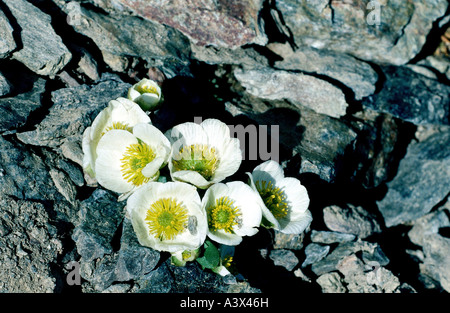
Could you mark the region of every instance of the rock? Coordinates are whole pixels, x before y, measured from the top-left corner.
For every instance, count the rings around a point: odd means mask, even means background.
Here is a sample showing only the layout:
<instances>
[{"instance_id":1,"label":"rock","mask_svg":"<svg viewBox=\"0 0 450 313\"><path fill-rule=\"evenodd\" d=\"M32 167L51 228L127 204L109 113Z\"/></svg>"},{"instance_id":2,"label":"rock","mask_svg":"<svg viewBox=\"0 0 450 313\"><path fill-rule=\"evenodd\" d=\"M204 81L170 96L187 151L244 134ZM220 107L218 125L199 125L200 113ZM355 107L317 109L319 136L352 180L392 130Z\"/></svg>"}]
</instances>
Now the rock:
<instances>
[{"instance_id":1,"label":"rock","mask_svg":"<svg viewBox=\"0 0 450 313\"><path fill-rule=\"evenodd\" d=\"M302 268L314 263L315 263L323 259L328 253L330 249L330 246L315 244L316 243L312 243L305 247L305 253L306 257L304 261L301 266Z\"/></svg>"},{"instance_id":2,"label":"rock","mask_svg":"<svg viewBox=\"0 0 450 313\"><path fill-rule=\"evenodd\" d=\"M413 227L408 233L408 235L412 242L417 245L422 247L423 251L422 261L419 265L421 273L424 277L422 279L426 278L436 282L449 293L450 287L450 273L448 269L450 265L450 239L441 235L440 232L443 229L448 229L450 226L450 220L446 213L450 212L450 202L447 200L447 208L444 206L437 211L428 214L416 220Z\"/></svg>"},{"instance_id":3,"label":"rock","mask_svg":"<svg viewBox=\"0 0 450 313\"><path fill-rule=\"evenodd\" d=\"M0 194L15 197L16 199L37 200L41 201L50 200L64 200L63 196L59 193L55 185L43 160L37 155L29 150L22 144L7 140L2 136L0 136Z\"/></svg>"},{"instance_id":4,"label":"rock","mask_svg":"<svg viewBox=\"0 0 450 313\"><path fill-rule=\"evenodd\" d=\"M8 293L48 293L57 292L56 281L52 266L63 251L63 246L58 235L58 229L51 223L46 209L42 203L23 200L15 200L2 194L0 198L0 205L2 209L0 215L0 291Z\"/></svg>"},{"instance_id":5,"label":"rock","mask_svg":"<svg viewBox=\"0 0 450 313\"><path fill-rule=\"evenodd\" d=\"M31 113L42 106L41 98L45 90L46 81L40 77L34 84L32 90L13 97L4 98L0 98L0 132L8 131L13 132L26 124Z\"/></svg>"},{"instance_id":6,"label":"rock","mask_svg":"<svg viewBox=\"0 0 450 313\"><path fill-rule=\"evenodd\" d=\"M74 1L64 5L60 5L61 9L69 15L75 10L77 15L77 20L70 23L75 30L93 41L101 51L104 61L113 71L124 72L136 60L144 59L149 67L159 67L168 78L177 75L189 74L188 63L188 57L190 53L189 42L181 33L167 26L163 25L134 16L122 14L108 14L95 10L89 10Z\"/></svg>"},{"instance_id":7,"label":"rock","mask_svg":"<svg viewBox=\"0 0 450 313\"><path fill-rule=\"evenodd\" d=\"M378 80L378 75L370 65L351 56L350 55L329 50L321 50L308 47L301 47L294 51L289 45L271 44L270 49L281 56L283 60L275 62L274 66L278 69L300 71L311 74L323 75L329 79L340 83L345 87L352 91L356 100L360 100L363 98L373 94Z\"/></svg>"},{"instance_id":8,"label":"rock","mask_svg":"<svg viewBox=\"0 0 450 313\"><path fill-rule=\"evenodd\" d=\"M53 105L50 107L49 112L41 122L37 126L35 130L19 133L16 135L22 142L33 145L51 147L59 152L66 143L66 150L70 144L73 149L78 148L72 145L76 142L81 143L83 133L85 128L90 125L99 112L106 107L109 101L126 95L130 85L114 78L105 78L104 80L92 85L82 85L78 87L64 88L51 92ZM70 154L67 150L65 154Z\"/></svg>"},{"instance_id":9,"label":"rock","mask_svg":"<svg viewBox=\"0 0 450 313\"><path fill-rule=\"evenodd\" d=\"M316 281L321 287L323 293L345 293L347 290L342 283L340 275L336 272L332 272L330 273L326 273L320 276Z\"/></svg>"},{"instance_id":10,"label":"rock","mask_svg":"<svg viewBox=\"0 0 450 313\"><path fill-rule=\"evenodd\" d=\"M73 231L72 238L76 244L78 253L82 258L82 262L89 262L101 258L105 255L113 253L113 248L111 244L113 237L123 219L124 212L123 211L124 204L117 202L117 197L110 192L97 188L89 198L81 202L79 214L79 223Z\"/></svg>"},{"instance_id":11,"label":"rock","mask_svg":"<svg viewBox=\"0 0 450 313\"><path fill-rule=\"evenodd\" d=\"M337 269L337 266L341 260L350 255L356 253L360 251L365 251L369 254L374 254L376 247L379 245L375 243L370 243L359 239L358 241L341 243L322 260L312 264L311 269L315 274L319 276L326 273L334 271Z\"/></svg>"},{"instance_id":12,"label":"rock","mask_svg":"<svg viewBox=\"0 0 450 313\"><path fill-rule=\"evenodd\" d=\"M287 100L297 107L301 108L302 106L307 107L319 113L338 118L346 114L347 105L344 93L338 88L323 80L317 78L313 76L300 73L295 73L267 68L243 69L237 68L234 72L235 77L248 93L256 97L269 100Z\"/></svg>"},{"instance_id":13,"label":"rock","mask_svg":"<svg viewBox=\"0 0 450 313\"><path fill-rule=\"evenodd\" d=\"M355 125L359 130L357 138L355 142L355 151L351 158L347 160L349 172L354 172L350 175L352 181L356 183L361 184L368 189L377 187L390 180L397 174L398 163L403 156L407 145L414 135L415 127L409 123L398 119L389 114L379 113L366 108L362 114L355 116L360 119Z\"/></svg>"},{"instance_id":14,"label":"rock","mask_svg":"<svg viewBox=\"0 0 450 313\"><path fill-rule=\"evenodd\" d=\"M344 276L344 284L345 282L349 293L377 293L381 292L388 293L393 293L400 285L399 279L388 270L378 265L373 267L371 264L366 265L354 254L344 257L337 266L337 268Z\"/></svg>"},{"instance_id":15,"label":"rock","mask_svg":"<svg viewBox=\"0 0 450 313\"><path fill-rule=\"evenodd\" d=\"M430 235L429 236L423 246L425 257L424 263L419 266L420 270L422 274L432 278L433 280L438 281L442 288L448 292L450 292L450 274L449 270L450 264L450 239L439 235Z\"/></svg>"},{"instance_id":16,"label":"rock","mask_svg":"<svg viewBox=\"0 0 450 313\"><path fill-rule=\"evenodd\" d=\"M241 65L253 67L258 66L268 66L268 61L265 57L260 54L252 47L238 48L233 49L220 47L195 45L191 43L192 57L200 61L204 62L208 64L228 64Z\"/></svg>"},{"instance_id":17,"label":"rock","mask_svg":"<svg viewBox=\"0 0 450 313\"><path fill-rule=\"evenodd\" d=\"M131 9L138 15L150 20L166 25L170 26L180 31L191 39L195 44L204 46L209 45L231 48L236 48L248 44L256 44L263 45L267 43L267 38L264 33L260 32L259 25L259 13L263 4L263 0L245 0L238 2L203 0L202 1L196 0L185 1L181 0L174 0L154 2L142 1L119 0L117 1Z\"/></svg>"},{"instance_id":18,"label":"rock","mask_svg":"<svg viewBox=\"0 0 450 313\"><path fill-rule=\"evenodd\" d=\"M437 133L420 142L413 142L408 146L408 150L405 156L400 163L397 174L391 182L387 183L388 189L387 193L383 199L377 202L378 207L384 218L387 227L394 226L408 221L412 221L430 212L432 208L446 197L450 190L448 186L450 186L450 132Z\"/></svg>"},{"instance_id":19,"label":"rock","mask_svg":"<svg viewBox=\"0 0 450 313\"><path fill-rule=\"evenodd\" d=\"M299 250L303 248L303 243L304 233L298 234L285 234L279 231L275 230L274 231L274 237L273 248L276 249L280 249Z\"/></svg>"},{"instance_id":20,"label":"rock","mask_svg":"<svg viewBox=\"0 0 450 313\"><path fill-rule=\"evenodd\" d=\"M363 239L373 234L381 231L381 229L374 217L361 207L357 206L348 205L348 208L342 208L335 205L324 208L323 213L324 222L329 229L333 231L353 234Z\"/></svg>"},{"instance_id":21,"label":"rock","mask_svg":"<svg viewBox=\"0 0 450 313\"><path fill-rule=\"evenodd\" d=\"M19 61L25 65L31 70L40 75L53 76L59 72L71 59L71 53L63 43L61 38L56 34L51 25L51 17L43 12L27 1L21 0L5 0L4 2L11 12L20 27L20 35L21 45L18 50L13 53L13 58Z\"/></svg>"},{"instance_id":22,"label":"rock","mask_svg":"<svg viewBox=\"0 0 450 313\"><path fill-rule=\"evenodd\" d=\"M435 0L427 2L416 0L407 2L400 0L380 1L376 2L367 0L355 2L330 1L326 0L308 1L300 3L295 0L275 0L277 10L281 13L286 26L292 34L295 45L301 47L305 46L321 49L328 49L351 54L361 59L381 63L389 63L397 65L405 64L416 56L422 49L428 36L436 22L444 17L449 3L444 0Z\"/></svg>"},{"instance_id":23,"label":"rock","mask_svg":"<svg viewBox=\"0 0 450 313\"><path fill-rule=\"evenodd\" d=\"M269 256L271 260L273 260L275 265L277 266L281 266L285 268L289 271L291 271L296 267L299 262L298 258L296 256L292 251L284 249L280 249L276 250L271 251Z\"/></svg>"},{"instance_id":24,"label":"rock","mask_svg":"<svg viewBox=\"0 0 450 313\"><path fill-rule=\"evenodd\" d=\"M226 284L223 277L211 272L202 270L197 262L188 262L185 267L178 267L171 265L169 259L154 270L141 278L136 280L131 292L136 293L225 293L257 293L261 292L259 289L252 287L246 282L241 282L230 284Z\"/></svg>"},{"instance_id":25,"label":"rock","mask_svg":"<svg viewBox=\"0 0 450 313\"><path fill-rule=\"evenodd\" d=\"M133 228L129 219L125 217L123 224L122 235L120 243L120 249L118 255L117 264L115 269L116 281L127 281L139 279L153 270L160 260L160 253L157 251L140 245L138 241Z\"/></svg>"},{"instance_id":26,"label":"rock","mask_svg":"<svg viewBox=\"0 0 450 313\"><path fill-rule=\"evenodd\" d=\"M416 73L406 67L398 67L388 66L382 68L386 78L383 88L377 94L370 96L363 101L363 106L370 108L376 111L388 113L400 119L407 121L416 125L430 124L443 125L450 125L450 111L449 107L450 99L450 86Z\"/></svg>"},{"instance_id":27,"label":"rock","mask_svg":"<svg viewBox=\"0 0 450 313\"><path fill-rule=\"evenodd\" d=\"M352 241L356 239L356 236L352 234L343 233L327 231L320 231L312 230L311 233L311 241L315 243L319 243L328 244L346 242Z\"/></svg>"},{"instance_id":28,"label":"rock","mask_svg":"<svg viewBox=\"0 0 450 313\"><path fill-rule=\"evenodd\" d=\"M294 155L301 156L301 166L298 173L312 173L317 175L326 182L333 182L342 172L342 162L346 155L352 151L352 145L357 135L350 127L340 121L325 115L317 113L305 107L301 108L295 107L283 101L265 101L252 97L244 103L233 104L228 101L226 109L237 117L243 116L260 125L279 126L279 133L273 135L278 142L281 150L285 149ZM290 162L297 162L290 156L287 166L290 167ZM296 169L297 164L291 166Z\"/></svg>"},{"instance_id":29,"label":"rock","mask_svg":"<svg viewBox=\"0 0 450 313\"><path fill-rule=\"evenodd\" d=\"M14 38L14 28L10 25L9 20L5 14L0 7L0 59L3 59L7 57L16 49L17 45Z\"/></svg>"},{"instance_id":30,"label":"rock","mask_svg":"<svg viewBox=\"0 0 450 313\"><path fill-rule=\"evenodd\" d=\"M7 95L11 90L11 86L9 81L3 76L1 72L0 73L0 97L3 96Z\"/></svg>"},{"instance_id":31,"label":"rock","mask_svg":"<svg viewBox=\"0 0 450 313\"><path fill-rule=\"evenodd\" d=\"M420 61L417 64L426 69L432 69L439 72L440 74L444 76L448 79L450 80L450 61L448 57L431 55Z\"/></svg>"}]
</instances>

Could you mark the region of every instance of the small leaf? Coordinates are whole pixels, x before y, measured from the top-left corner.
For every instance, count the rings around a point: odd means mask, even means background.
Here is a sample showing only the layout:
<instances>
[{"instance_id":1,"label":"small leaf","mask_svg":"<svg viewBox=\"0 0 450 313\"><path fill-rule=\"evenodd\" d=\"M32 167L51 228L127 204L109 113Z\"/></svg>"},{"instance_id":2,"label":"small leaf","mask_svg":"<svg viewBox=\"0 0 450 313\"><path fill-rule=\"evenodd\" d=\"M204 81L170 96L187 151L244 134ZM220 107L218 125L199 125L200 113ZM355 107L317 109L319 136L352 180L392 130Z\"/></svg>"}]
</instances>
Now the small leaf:
<instances>
[{"instance_id":1,"label":"small leaf","mask_svg":"<svg viewBox=\"0 0 450 313\"><path fill-rule=\"evenodd\" d=\"M205 250L203 256L199 258L197 258L197 260L200 264L204 268L212 269L218 266L220 261L220 255L218 250L210 241L206 241L204 245Z\"/></svg>"}]
</instances>

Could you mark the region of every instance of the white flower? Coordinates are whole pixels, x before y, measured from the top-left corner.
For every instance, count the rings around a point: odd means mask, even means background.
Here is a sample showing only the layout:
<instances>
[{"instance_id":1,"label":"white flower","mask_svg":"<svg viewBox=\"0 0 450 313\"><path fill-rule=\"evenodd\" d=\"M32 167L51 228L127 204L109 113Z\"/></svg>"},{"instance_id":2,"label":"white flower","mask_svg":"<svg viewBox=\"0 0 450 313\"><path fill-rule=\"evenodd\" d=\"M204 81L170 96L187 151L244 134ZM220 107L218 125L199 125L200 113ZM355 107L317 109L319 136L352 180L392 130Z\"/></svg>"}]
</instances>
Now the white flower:
<instances>
[{"instance_id":1,"label":"white flower","mask_svg":"<svg viewBox=\"0 0 450 313\"><path fill-rule=\"evenodd\" d=\"M275 161L269 160L257 166L249 176L251 185L254 190L258 191L264 203L263 210L263 224L287 234L299 234L305 230L310 224L312 220L312 216L308 208L310 200L306 188L302 185L298 179L290 177L284 177L284 172L281 166Z\"/></svg>"},{"instance_id":2,"label":"white flower","mask_svg":"<svg viewBox=\"0 0 450 313\"><path fill-rule=\"evenodd\" d=\"M200 252L200 248L198 248L194 250L190 250L178 251L171 254L171 264L175 265L176 266L185 266L187 262L193 261L199 256Z\"/></svg>"},{"instance_id":3,"label":"white flower","mask_svg":"<svg viewBox=\"0 0 450 313\"><path fill-rule=\"evenodd\" d=\"M242 236L252 236L258 232L257 227L261 225L262 213L261 202L257 193L250 187L242 182L237 181L224 184L220 183L212 185L206 192L202 200L202 206L207 213L208 221L208 237L217 242L225 245L234 246L239 244L242 240Z\"/></svg>"},{"instance_id":4,"label":"white flower","mask_svg":"<svg viewBox=\"0 0 450 313\"><path fill-rule=\"evenodd\" d=\"M86 128L83 135L82 146L83 154L83 169L93 178L95 178L95 162L97 158L97 146L100 139L107 131L114 129L119 129L126 130L131 132L134 125L141 123L151 123L150 119L146 113L135 103L125 98L120 98L110 101L107 107L100 112L93 121L92 125Z\"/></svg>"},{"instance_id":5,"label":"white flower","mask_svg":"<svg viewBox=\"0 0 450 313\"><path fill-rule=\"evenodd\" d=\"M142 187L130 196L127 201L127 212L132 224L140 244L161 251L167 251L173 253L181 251L198 249L205 241L207 229L207 225L206 212L202 210L200 197L195 187L186 183L176 182L158 183L160 182L151 182Z\"/></svg>"},{"instance_id":6,"label":"white flower","mask_svg":"<svg viewBox=\"0 0 450 313\"><path fill-rule=\"evenodd\" d=\"M99 141L97 148L97 158L95 163L96 173L96 177L100 185L118 193L126 193L135 191L136 189L146 183L157 179L159 175L159 169L164 166L167 162L170 151L170 144L168 140L161 131L152 125L144 123L141 123L134 126L132 132L121 130L111 130L104 134Z\"/></svg>"},{"instance_id":7,"label":"white flower","mask_svg":"<svg viewBox=\"0 0 450 313\"><path fill-rule=\"evenodd\" d=\"M147 111L155 109L158 105L161 99L161 89L155 81L148 79L144 78L139 82L131 87L128 92L128 99L133 101L140 105L143 110Z\"/></svg>"},{"instance_id":8,"label":"white flower","mask_svg":"<svg viewBox=\"0 0 450 313\"><path fill-rule=\"evenodd\" d=\"M220 182L227 177L233 175L238 169L242 161L242 154L239 139L230 137L230 128L222 122L216 119L208 119L199 124L188 122L176 126L166 134L172 144L172 150L168 165L172 179L178 181L188 182L202 189L206 189L214 183Z\"/></svg>"}]
</instances>

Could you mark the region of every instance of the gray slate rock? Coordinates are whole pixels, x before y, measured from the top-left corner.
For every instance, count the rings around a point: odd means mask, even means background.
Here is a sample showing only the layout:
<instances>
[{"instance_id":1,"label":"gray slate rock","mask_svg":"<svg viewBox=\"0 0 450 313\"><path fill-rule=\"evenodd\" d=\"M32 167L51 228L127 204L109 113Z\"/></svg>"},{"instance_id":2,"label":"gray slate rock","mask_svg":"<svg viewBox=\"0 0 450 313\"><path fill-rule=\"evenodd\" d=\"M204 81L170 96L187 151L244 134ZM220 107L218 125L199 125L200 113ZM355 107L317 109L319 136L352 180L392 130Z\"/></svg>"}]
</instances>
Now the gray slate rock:
<instances>
[{"instance_id":1,"label":"gray slate rock","mask_svg":"<svg viewBox=\"0 0 450 313\"><path fill-rule=\"evenodd\" d=\"M115 278L116 281L126 281L138 279L152 271L158 263L160 259L160 253L157 251L139 244L130 220L126 217L123 222L122 235L120 243L120 249L118 255L117 264L115 270L116 277Z\"/></svg>"},{"instance_id":2,"label":"gray slate rock","mask_svg":"<svg viewBox=\"0 0 450 313\"><path fill-rule=\"evenodd\" d=\"M386 80L381 90L376 94L363 100L363 106L367 107L379 112L388 113L398 118L412 123L416 125L425 125L429 124L442 125L450 125L450 86L440 83L437 81L417 73L406 67L383 67L383 71L386 76Z\"/></svg>"},{"instance_id":3,"label":"gray slate rock","mask_svg":"<svg viewBox=\"0 0 450 313\"><path fill-rule=\"evenodd\" d=\"M52 92L52 100L53 104L45 118L37 126L35 130L25 132L17 134L18 139L27 144L50 147L66 155L71 154L63 149L69 147L73 142L81 143L83 133L85 128L89 126L100 111L106 107L111 100L125 96L130 85L114 78L105 78L104 80L92 85L82 85L78 87L64 88Z\"/></svg>"},{"instance_id":4,"label":"gray slate rock","mask_svg":"<svg viewBox=\"0 0 450 313\"><path fill-rule=\"evenodd\" d=\"M347 105L344 93L340 89L325 81L317 78L313 76L304 74L272 69L267 68L243 69L238 68L233 72L236 78L248 93L256 97L269 100L286 100L298 107L307 107L319 113L338 118L346 114Z\"/></svg>"},{"instance_id":5,"label":"gray slate rock","mask_svg":"<svg viewBox=\"0 0 450 313\"><path fill-rule=\"evenodd\" d=\"M283 57L283 61L277 61L274 66L279 69L288 70L297 70L308 73L323 75L328 77L344 85L352 91L356 100L359 100L372 94L375 92L375 86L378 80L378 75L375 71L369 64L359 60L347 54L324 49L322 50L306 47L301 47L294 51L289 46L283 45L276 45L272 44L270 47L271 50Z\"/></svg>"},{"instance_id":6,"label":"gray slate rock","mask_svg":"<svg viewBox=\"0 0 450 313\"><path fill-rule=\"evenodd\" d=\"M357 136L353 129L340 121L325 115L317 113L305 107L300 108L292 105L284 101L266 101L253 97L247 99L245 93L243 102L235 104L227 102L227 110L235 116L243 115L260 125L279 125L279 134L273 134L276 140L274 144L280 146L280 150L285 149L288 151L292 151L293 155L297 155L301 156L301 164L300 173L312 173L317 175L325 181L330 182L334 181L341 172L340 163L347 153L351 153L353 146L352 144ZM288 161L287 167L291 166Z\"/></svg>"},{"instance_id":7,"label":"gray slate rock","mask_svg":"<svg viewBox=\"0 0 450 313\"><path fill-rule=\"evenodd\" d=\"M364 241L359 240L355 242L349 242L341 243L322 260L312 264L311 269L315 274L319 276L323 274L337 270L338 264L346 257L352 254L356 253L360 251L365 252L371 255L375 254L378 246L378 243L371 243Z\"/></svg>"},{"instance_id":8,"label":"gray slate rock","mask_svg":"<svg viewBox=\"0 0 450 313\"><path fill-rule=\"evenodd\" d=\"M12 196L18 199L37 200L62 200L64 199L56 187L43 160L37 155L29 150L22 144L7 140L0 136L0 194Z\"/></svg>"},{"instance_id":9,"label":"gray slate rock","mask_svg":"<svg viewBox=\"0 0 450 313\"><path fill-rule=\"evenodd\" d=\"M97 188L89 198L81 202L79 214L79 223L73 231L72 238L76 244L78 252L85 262L90 262L114 251L111 245L112 238L116 232L119 225L123 219L123 211L124 203L117 202L117 196L107 191Z\"/></svg>"},{"instance_id":10,"label":"gray slate rock","mask_svg":"<svg viewBox=\"0 0 450 313\"><path fill-rule=\"evenodd\" d=\"M134 16L123 14L106 14L100 11L86 9L78 3L73 1L68 4L60 4L61 9L67 14L77 16L69 22L77 32L93 40L101 52L105 63L113 70L117 72L124 72L135 61L142 59L146 61L148 67L159 67L168 78L183 74L189 74L188 61L190 51L188 39L178 31L170 27Z\"/></svg>"},{"instance_id":11,"label":"gray slate rock","mask_svg":"<svg viewBox=\"0 0 450 313\"><path fill-rule=\"evenodd\" d=\"M57 292L56 281L51 264L58 263L57 258L63 252L63 247L59 237L57 228L51 224L51 220L44 205L38 202L22 200L15 200L0 193L0 205L1 209L0 218L0 291L7 293L48 293Z\"/></svg>"},{"instance_id":12,"label":"gray slate rock","mask_svg":"<svg viewBox=\"0 0 450 313\"><path fill-rule=\"evenodd\" d=\"M304 261L301 266L302 268L314 263L315 263L323 259L328 253L330 249L330 246L325 245L321 245L314 243L312 243L305 247L305 253L306 257Z\"/></svg>"},{"instance_id":13,"label":"gray slate rock","mask_svg":"<svg viewBox=\"0 0 450 313\"><path fill-rule=\"evenodd\" d=\"M63 43L59 35L56 34L51 24L51 17L40 10L29 2L22 0L5 0L4 2L8 7L19 25L21 29L20 34L22 45L21 49L13 53L13 57L25 65L30 69L39 75L54 76L69 62L72 57L71 53Z\"/></svg>"},{"instance_id":14,"label":"gray slate rock","mask_svg":"<svg viewBox=\"0 0 450 313\"><path fill-rule=\"evenodd\" d=\"M424 254L423 263L419 264L421 274L426 276L437 282L448 292L450 292L450 257L450 240L440 234L440 229L450 228L450 221L448 215L447 215L444 207L435 212L430 213L416 220L412 229L408 232L408 236L414 244L421 246ZM447 213L450 211L450 204L447 204Z\"/></svg>"},{"instance_id":15,"label":"gray slate rock","mask_svg":"<svg viewBox=\"0 0 450 313\"><path fill-rule=\"evenodd\" d=\"M271 251L269 256L276 266L281 266L285 268L289 271L291 271L298 265L299 261L295 254L292 251L284 249L276 249L278 250L273 250Z\"/></svg>"},{"instance_id":16,"label":"gray slate rock","mask_svg":"<svg viewBox=\"0 0 450 313\"><path fill-rule=\"evenodd\" d=\"M0 73L0 97L3 96L7 95L11 91L11 87L10 83L7 79L7 78L3 76L1 72Z\"/></svg>"},{"instance_id":17,"label":"gray slate rock","mask_svg":"<svg viewBox=\"0 0 450 313\"><path fill-rule=\"evenodd\" d=\"M40 77L34 84L32 90L13 97L4 98L0 98L0 132L8 131L12 132L26 124L30 114L42 106L41 98L45 90L46 81Z\"/></svg>"},{"instance_id":18,"label":"gray slate rock","mask_svg":"<svg viewBox=\"0 0 450 313\"><path fill-rule=\"evenodd\" d=\"M382 200L377 202L378 207L384 218L387 227L398 225L408 221L412 221L428 213L432 208L446 197L450 190L450 131L437 133L420 142L412 142L408 147L407 155L401 160L397 174L393 180L387 184L388 188L388 192Z\"/></svg>"},{"instance_id":19,"label":"gray slate rock","mask_svg":"<svg viewBox=\"0 0 450 313\"><path fill-rule=\"evenodd\" d=\"M334 205L324 208L323 213L324 222L329 229L337 232L353 234L363 239L373 234L381 231L381 229L374 217L361 207L356 207L349 204L347 209Z\"/></svg>"},{"instance_id":20,"label":"gray slate rock","mask_svg":"<svg viewBox=\"0 0 450 313\"><path fill-rule=\"evenodd\" d=\"M395 0L374 2L369 0L344 2L340 1L317 0L313 1L281 0L276 0L275 4L282 16L286 26L292 34L296 45L300 47L305 46L323 49L328 49L351 54L361 59L381 63L389 63L397 65L405 64L417 55L422 49L435 22L444 17L449 3L445 0L437 0L427 1L415 0L411 1ZM379 26L376 20L377 15L379 19Z\"/></svg>"},{"instance_id":21,"label":"gray slate rock","mask_svg":"<svg viewBox=\"0 0 450 313\"><path fill-rule=\"evenodd\" d=\"M356 236L352 234L336 232L328 231L320 231L312 230L311 233L311 241L315 243L319 243L328 244L345 242L352 241L356 239Z\"/></svg>"},{"instance_id":22,"label":"gray slate rock","mask_svg":"<svg viewBox=\"0 0 450 313\"><path fill-rule=\"evenodd\" d=\"M7 57L16 49L17 45L14 38L13 34L14 30L12 26L10 24L8 19L4 13L4 12L0 10L0 59L6 58Z\"/></svg>"}]
</instances>

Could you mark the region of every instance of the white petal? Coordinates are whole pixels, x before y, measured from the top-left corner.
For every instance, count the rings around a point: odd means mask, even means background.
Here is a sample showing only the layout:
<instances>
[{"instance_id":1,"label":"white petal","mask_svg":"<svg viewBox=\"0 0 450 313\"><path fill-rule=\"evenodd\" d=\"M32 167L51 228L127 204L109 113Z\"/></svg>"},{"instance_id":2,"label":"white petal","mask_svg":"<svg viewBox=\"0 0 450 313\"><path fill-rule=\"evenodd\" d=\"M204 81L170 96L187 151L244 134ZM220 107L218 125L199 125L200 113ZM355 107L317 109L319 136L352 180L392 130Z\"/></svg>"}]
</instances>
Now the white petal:
<instances>
[{"instance_id":1,"label":"white petal","mask_svg":"<svg viewBox=\"0 0 450 313\"><path fill-rule=\"evenodd\" d=\"M219 149L223 147L226 142L230 139L230 130L228 126L224 123L219 120L215 119L207 119L200 124L203 128L208 137L208 144Z\"/></svg>"},{"instance_id":2,"label":"white petal","mask_svg":"<svg viewBox=\"0 0 450 313\"><path fill-rule=\"evenodd\" d=\"M160 100L160 98L158 95L151 93L146 93L142 94L138 97L133 100L140 105L143 110L150 110L156 107Z\"/></svg>"},{"instance_id":3,"label":"white petal","mask_svg":"<svg viewBox=\"0 0 450 313\"><path fill-rule=\"evenodd\" d=\"M139 123L151 123L149 116L143 111L139 105L132 101L125 98L117 98L119 99L110 101L110 105L114 108L111 115L111 119L114 123L119 121L132 127Z\"/></svg>"},{"instance_id":4,"label":"white petal","mask_svg":"<svg viewBox=\"0 0 450 313\"><path fill-rule=\"evenodd\" d=\"M236 234L232 234L228 233L222 230L217 230L219 231L211 232L209 229L208 232L207 236L211 239L218 243L226 245L235 246L241 243L242 241L242 237Z\"/></svg>"},{"instance_id":5,"label":"white petal","mask_svg":"<svg viewBox=\"0 0 450 313\"><path fill-rule=\"evenodd\" d=\"M96 177L100 185L106 188L119 193L127 192L134 186L125 180L124 181L120 168L123 155L129 145L137 143L137 139L133 135L126 131L122 130L111 130L103 136L99 142L97 149L97 154L98 154L95 165L96 173Z\"/></svg>"},{"instance_id":6,"label":"white petal","mask_svg":"<svg viewBox=\"0 0 450 313\"><path fill-rule=\"evenodd\" d=\"M138 138L142 140L150 146L150 147L156 151L153 152L163 152L163 155L159 154L157 155L164 158L164 162L167 162L171 147L170 148L170 143L166 136L157 128L152 125L144 123L139 123L134 126L133 130L133 134ZM164 150L158 150L162 148Z\"/></svg>"},{"instance_id":7,"label":"white petal","mask_svg":"<svg viewBox=\"0 0 450 313\"><path fill-rule=\"evenodd\" d=\"M252 173L253 177L256 181L262 180L266 180L267 182L268 177L272 178L271 181L276 181L276 180L284 178L284 172L281 166L277 162L272 160L268 160L261 164L256 167L255 168Z\"/></svg>"},{"instance_id":8,"label":"white petal","mask_svg":"<svg viewBox=\"0 0 450 313\"><path fill-rule=\"evenodd\" d=\"M133 101L141 95L136 89L135 91L135 86L138 84L133 85L131 88L129 88L127 97L132 101Z\"/></svg>"},{"instance_id":9,"label":"white petal","mask_svg":"<svg viewBox=\"0 0 450 313\"><path fill-rule=\"evenodd\" d=\"M164 159L162 158L157 157L149 163L143 168L141 172L145 177L152 178L156 175L164 162Z\"/></svg>"},{"instance_id":10,"label":"white petal","mask_svg":"<svg viewBox=\"0 0 450 313\"><path fill-rule=\"evenodd\" d=\"M219 162L218 167L213 175L212 180L216 182L220 181L236 173L240 166L242 161L242 153L240 149L240 145L239 140L235 138L232 138L226 141L224 146L219 150L220 155L219 156Z\"/></svg>"},{"instance_id":11,"label":"white petal","mask_svg":"<svg viewBox=\"0 0 450 313\"><path fill-rule=\"evenodd\" d=\"M283 191L287 198L291 213L291 215L295 215L297 213L301 213L305 212L308 208L310 201L306 188L302 185L298 179L292 177L288 177L280 180L276 182L276 187L279 187Z\"/></svg>"},{"instance_id":12,"label":"white petal","mask_svg":"<svg viewBox=\"0 0 450 313\"><path fill-rule=\"evenodd\" d=\"M177 152L184 145L190 146L196 144L208 144L208 139L206 134L201 126L195 123L191 122L187 122L178 125L174 127L166 133L167 137L172 144L177 144L176 148L178 148ZM176 142L177 140L181 140L177 143Z\"/></svg>"},{"instance_id":13,"label":"white petal","mask_svg":"<svg viewBox=\"0 0 450 313\"><path fill-rule=\"evenodd\" d=\"M230 182L226 184L228 188L228 194L231 199L235 201L235 206L239 208L241 214L242 222L242 228L235 228L236 234L243 236L245 235L250 236L256 234L257 230L256 227L260 226L262 217L262 210L261 206L260 197L251 187L247 185L242 182L237 181L235 182Z\"/></svg>"},{"instance_id":14,"label":"white petal","mask_svg":"<svg viewBox=\"0 0 450 313\"><path fill-rule=\"evenodd\" d=\"M278 221L273 215L270 211L265 205L263 200L260 195L259 198L259 204L262 210L262 214L264 218L272 224L275 226L272 226L276 229L280 228L280 225ZM259 195L259 193L256 187L252 174L248 173L246 173L249 177L250 185L253 190Z\"/></svg>"},{"instance_id":15,"label":"white petal","mask_svg":"<svg viewBox=\"0 0 450 313\"><path fill-rule=\"evenodd\" d=\"M171 175L172 179L178 181L189 183L199 188L203 189L207 188L211 185L213 184L213 183L206 180L202 175L197 172L188 170L184 170L180 171L172 172Z\"/></svg>"},{"instance_id":16,"label":"white petal","mask_svg":"<svg viewBox=\"0 0 450 313\"><path fill-rule=\"evenodd\" d=\"M308 210L297 216L296 217L295 219L290 221L285 227L280 229L281 232L288 234L299 234L303 232L311 223L312 221L312 217L311 212Z\"/></svg>"},{"instance_id":17,"label":"white petal","mask_svg":"<svg viewBox=\"0 0 450 313\"><path fill-rule=\"evenodd\" d=\"M82 164L83 168L87 174L88 173L93 179L95 176L95 160L97 156L94 149L92 149L91 144L92 143L91 136L91 127L87 127L84 132L83 134L82 143L83 159Z\"/></svg>"}]
</instances>

